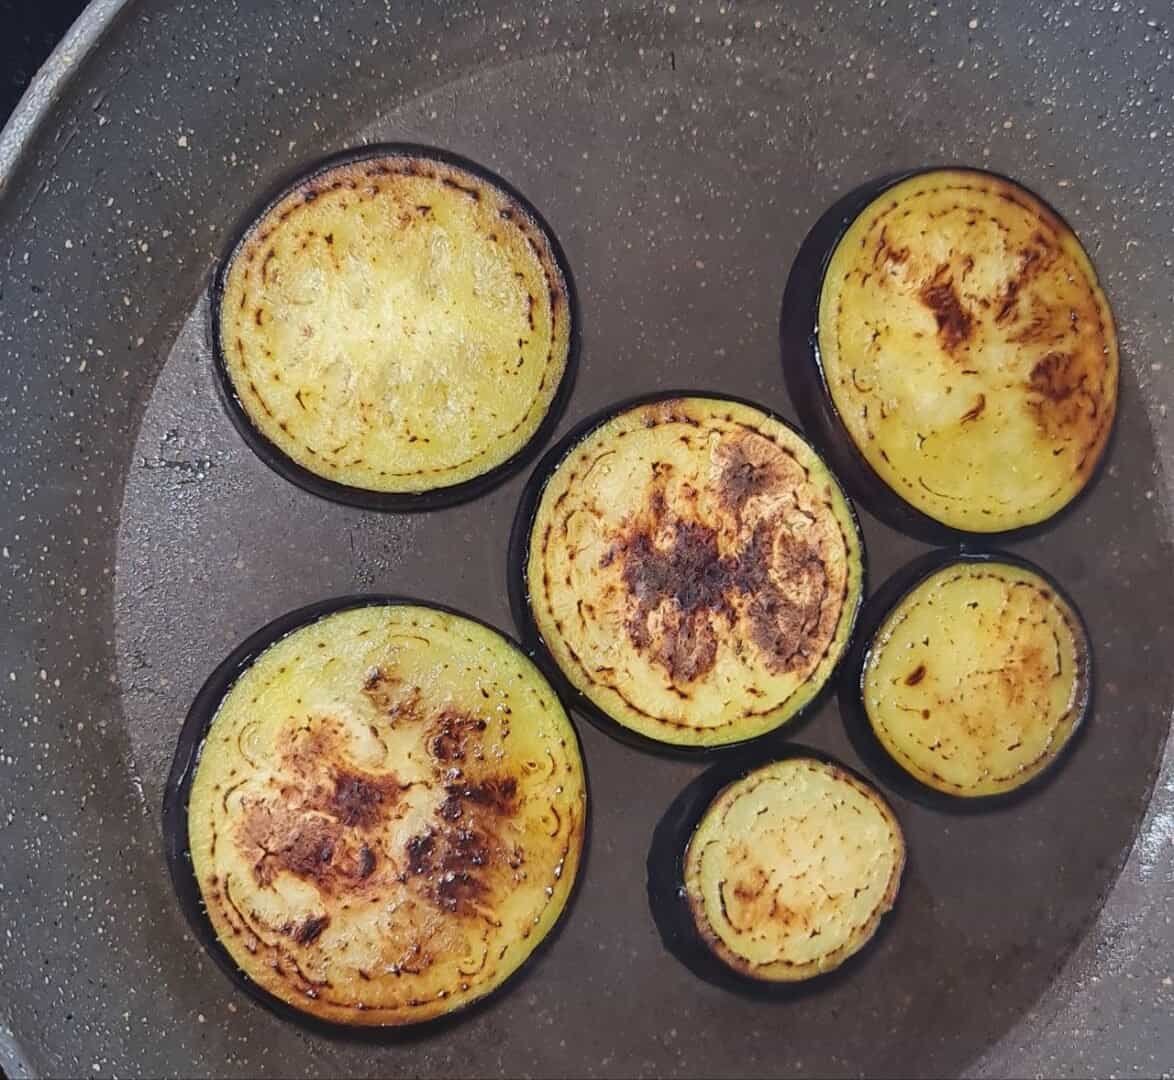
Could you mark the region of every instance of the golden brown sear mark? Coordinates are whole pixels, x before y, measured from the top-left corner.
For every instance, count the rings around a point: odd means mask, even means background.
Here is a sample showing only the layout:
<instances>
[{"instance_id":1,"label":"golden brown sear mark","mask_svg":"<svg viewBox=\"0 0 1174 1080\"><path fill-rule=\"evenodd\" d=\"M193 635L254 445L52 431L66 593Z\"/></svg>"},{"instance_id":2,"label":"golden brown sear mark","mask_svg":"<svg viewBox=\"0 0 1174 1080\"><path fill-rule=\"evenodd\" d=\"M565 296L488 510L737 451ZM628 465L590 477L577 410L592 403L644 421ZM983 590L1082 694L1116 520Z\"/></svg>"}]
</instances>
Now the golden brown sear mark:
<instances>
[{"instance_id":1,"label":"golden brown sear mark","mask_svg":"<svg viewBox=\"0 0 1174 1080\"><path fill-rule=\"evenodd\" d=\"M1085 430L1095 430L1098 423L1098 394L1089 390L1090 377L1095 379L1096 373L1089 370L1088 361L1072 354L1053 350L1047 353L1032 366L1027 383L1028 394L1026 404L1042 432L1053 441L1076 438Z\"/></svg>"},{"instance_id":2,"label":"golden brown sear mark","mask_svg":"<svg viewBox=\"0 0 1174 1080\"><path fill-rule=\"evenodd\" d=\"M445 763L464 762L469 755L480 756L480 738L487 729L487 720L450 707L442 710L430 724L427 744L429 752L437 761Z\"/></svg>"},{"instance_id":3,"label":"golden brown sear mark","mask_svg":"<svg viewBox=\"0 0 1174 1080\"><path fill-rule=\"evenodd\" d=\"M718 646L717 624L734 625L741 606L749 623L751 635L773 672L793 671L806 661L809 645L819 628L828 582L823 558L817 549L783 529L775 533L769 520L760 522L741 551L722 555L715 530L699 522L678 520L673 523L669 546L658 545L654 535L664 527L639 527L617 542L616 551L623 561L622 578L635 605L625 624L630 641L640 651L649 651L675 682L692 682L713 668Z\"/></svg>"},{"instance_id":4,"label":"golden brown sear mark","mask_svg":"<svg viewBox=\"0 0 1174 1080\"><path fill-rule=\"evenodd\" d=\"M336 774L333 794L330 798L327 807L342 825L360 828L371 828L383 819L385 808L399 793L401 787L394 777L373 777L341 768Z\"/></svg>"},{"instance_id":5,"label":"golden brown sear mark","mask_svg":"<svg viewBox=\"0 0 1174 1080\"><path fill-rule=\"evenodd\" d=\"M751 544L741 558L749 566L745 578L749 599L747 611L750 619L752 638L768 658L768 666L777 671L787 671L800 667L808 661L811 647L823 627L822 613L829 586L826 567L819 550L783 531L778 533L772 543L767 523L756 528Z\"/></svg>"},{"instance_id":6,"label":"golden brown sear mark","mask_svg":"<svg viewBox=\"0 0 1174 1080\"><path fill-rule=\"evenodd\" d=\"M1050 401L1056 403L1066 401L1078 390L1083 379L1075 379L1073 357L1068 354L1052 351L1043 356L1032 368L1029 382L1031 390Z\"/></svg>"},{"instance_id":7,"label":"golden brown sear mark","mask_svg":"<svg viewBox=\"0 0 1174 1080\"><path fill-rule=\"evenodd\" d=\"M270 886L283 871L312 883L325 895L357 888L374 873L377 857L371 846L352 829L338 821L305 808L276 805L266 801L250 802L237 832L237 843L242 855L253 860L252 870L255 881L262 887Z\"/></svg>"},{"instance_id":8,"label":"golden brown sear mark","mask_svg":"<svg viewBox=\"0 0 1174 1080\"><path fill-rule=\"evenodd\" d=\"M305 945L313 944L330 923L330 917L326 914L314 916L308 916L300 922L295 924L284 924L283 931L299 944Z\"/></svg>"},{"instance_id":9,"label":"golden brown sear mark","mask_svg":"<svg viewBox=\"0 0 1174 1080\"><path fill-rule=\"evenodd\" d=\"M683 399L670 398L649 403L643 410L643 426L648 430L665 424L683 424L690 427L697 428L702 427L701 422L688 411L687 402Z\"/></svg>"},{"instance_id":10,"label":"golden brown sear mark","mask_svg":"<svg viewBox=\"0 0 1174 1080\"><path fill-rule=\"evenodd\" d=\"M921 300L934 314L937 325L939 340L944 350L952 354L969 340L973 333L973 317L963 306L955 286L948 262L938 267L933 276L922 288L919 294Z\"/></svg>"},{"instance_id":11,"label":"golden brown sear mark","mask_svg":"<svg viewBox=\"0 0 1174 1080\"><path fill-rule=\"evenodd\" d=\"M723 881L720 893L723 915L734 930L744 933L752 931L766 921L778 921L785 925L790 921L791 910L779 902L779 894L781 886L777 885L768 892L768 887L771 883L769 875L762 866L752 862L747 865L750 856L748 851L745 856L740 856L731 868L739 873L736 879Z\"/></svg>"},{"instance_id":12,"label":"golden brown sear mark","mask_svg":"<svg viewBox=\"0 0 1174 1080\"><path fill-rule=\"evenodd\" d=\"M799 466L768 439L747 431L742 435L724 440L719 447L721 466L718 482L718 498L724 507L736 515L740 514L748 501L754 497L778 488L785 478L785 462L789 461L793 468L798 470Z\"/></svg>"},{"instance_id":13,"label":"golden brown sear mark","mask_svg":"<svg viewBox=\"0 0 1174 1080\"><path fill-rule=\"evenodd\" d=\"M441 910L459 914L482 914L474 904L490 895L493 875L517 870L524 862L524 853L518 846L507 841L503 832L503 823L516 814L519 806L517 783L513 777L488 777L475 782L454 782L445 786L445 797L437 809L435 821L426 830L411 837L405 846L407 872L419 880L425 897Z\"/></svg>"},{"instance_id":14,"label":"golden brown sear mark","mask_svg":"<svg viewBox=\"0 0 1174 1080\"><path fill-rule=\"evenodd\" d=\"M472 184L464 184L450 176L441 176L441 183L452 189L461 191L475 201L480 201L482 194L481 190L476 186Z\"/></svg>"},{"instance_id":15,"label":"golden brown sear mark","mask_svg":"<svg viewBox=\"0 0 1174 1080\"><path fill-rule=\"evenodd\" d=\"M690 682L714 666L718 642L709 616L719 611L729 611L728 593L734 591L733 566L718 555L716 532L698 523L677 521L671 545L667 550L658 547L649 532L640 531L623 541L623 580L636 605L625 626L635 648L645 650L653 648L655 658L675 680ZM672 601L660 639L654 643L650 617L666 601Z\"/></svg>"},{"instance_id":16,"label":"golden brown sear mark","mask_svg":"<svg viewBox=\"0 0 1174 1080\"><path fill-rule=\"evenodd\" d=\"M1018 312L1018 299L1024 287L1037 275L1052 265L1058 254L1056 243L1038 230L1032 235L1032 243L1024 247L1019 253L1019 267L1013 276L1008 279L998 300L998 306L994 318L995 323L1001 325L1011 321Z\"/></svg>"},{"instance_id":17,"label":"golden brown sear mark","mask_svg":"<svg viewBox=\"0 0 1174 1080\"><path fill-rule=\"evenodd\" d=\"M986 403L986 399L985 394L980 393L969 410L963 414L960 420L961 423L973 422L979 418L985 409Z\"/></svg>"},{"instance_id":18,"label":"golden brown sear mark","mask_svg":"<svg viewBox=\"0 0 1174 1080\"><path fill-rule=\"evenodd\" d=\"M412 836L404 846L404 863L408 875L419 883L424 898L443 911L463 915L480 914L479 904L491 896L491 875L520 867L524 857L521 849L503 839L503 824L517 813L520 802L517 780L510 776L466 776L466 769L485 759L483 744L488 725L486 719L452 707L443 708L429 721L425 741L438 787L442 785L443 797L435 809L433 822L423 831Z\"/></svg>"},{"instance_id":19,"label":"golden brown sear mark","mask_svg":"<svg viewBox=\"0 0 1174 1080\"><path fill-rule=\"evenodd\" d=\"M904 681L906 686L914 686L920 683L924 678L927 672L926 664L922 663L907 675Z\"/></svg>"},{"instance_id":20,"label":"golden brown sear mark","mask_svg":"<svg viewBox=\"0 0 1174 1080\"><path fill-rule=\"evenodd\" d=\"M394 815L405 786L393 774L377 775L344 764L339 731L329 717L295 731L281 755L286 777L275 797L249 801L237 837L241 852L252 861L254 877L261 887L269 886L283 871L309 882L327 896L357 890L375 873L378 863L376 836ZM520 801L516 779L508 776L466 777L465 762L484 760L481 742L488 725L485 720L449 707L441 710L429 723L425 744L433 761L434 780L444 795L434 810L434 824L408 841L403 854L407 874L422 881L424 897L444 911L469 914L491 893L490 875L496 870L521 866L524 856L519 848L503 839L501 824L516 814ZM369 673L363 685L368 697L402 689L400 681L380 668ZM290 925L287 935L305 944L317 939L325 924ZM402 714L402 698L390 700L391 712Z\"/></svg>"},{"instance_id":21,"label":"golden brown sear mark","mask_svg":"<svg viewBox=\"0 0 1174 1080\"><path fill-rule=\"evenodd\" d=\"M260 886L269 886L282 871L312 882L325 894L357 887L374 873L377 860L373 835L395 812L405 786L396 775L368 773L346 763L337 723L328 717L292 732L289 743L280 750L284 778L272 798L255 796L242 800L246 811L236 833L241 852L252 861L254 877Z\"/></svg>"},{"instance_id":22,"label":"golden brown sear mark","mask_svg":"<svg viewBox=\"0 0 1174 1080\"><path fill-rule=\"evenodd\" d=\"M401 679L378 666L371 669L363 684L363 693L379 713L385 716L393 725L400 720L409 721L419 719L421 691L419 687L405 686Z\"/></svg>"},{"instance_id":23,"label":"golden brown sear mark","mask_svg":"<svg viewBox=\"0 0 1174 1080\"><path fill-rule=\"evenodd\" d=\"M878 253L886 266L900 266L908 260L910 253L910 248L906 246L899 248L894 248L883 241Z\"/></svg>"},{"instance_id":24,"label":"golden brown sear mark","mask_svg":"<svg viewBox=\"0 0 1174 1080\"><path fill-rule=\"evenodd\" d=\"M666 494L672 468L663 463L654 463L651 484L640 513L619 532L600 559L601 570L622 559L621 578L631 601L625 625L629 640L667 672L675 685L693 682L711 670L716 662L720 625L731 628L743 617L749 624L749 635L765 655L767 666L777 674L803 666L822 627L828 579L819 546L796 536L778 517L779 505L767 506L774 514L750 513L747 505L759 495L790 495L807 480L807 471L787 450L749 428L721 440L716 451L718 473L713 485L717 502L731 517L738 535L745 537L734 551L722 553L718 529L698 519L700 494L693 486L684 483L671 501ZM684 412L672 401L657 404L655 422L679 422ZM792 499L786 505L811 522L815 520Z\"/></svg>"}]
</instances>

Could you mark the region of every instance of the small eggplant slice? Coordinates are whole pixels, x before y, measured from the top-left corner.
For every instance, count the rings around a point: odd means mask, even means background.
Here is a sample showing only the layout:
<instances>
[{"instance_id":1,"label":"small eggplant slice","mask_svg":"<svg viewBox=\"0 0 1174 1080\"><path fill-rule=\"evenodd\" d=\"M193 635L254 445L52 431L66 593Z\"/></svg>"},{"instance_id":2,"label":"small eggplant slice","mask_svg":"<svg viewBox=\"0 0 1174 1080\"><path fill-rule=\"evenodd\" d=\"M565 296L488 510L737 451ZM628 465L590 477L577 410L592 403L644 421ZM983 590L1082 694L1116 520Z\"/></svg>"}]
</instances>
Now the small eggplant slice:
<instances>
[{"instance_id":1,"label":"small eggplant slice","mask_svg":"<svg viewBox=\"0 0 1174 1080\"><path fill-rule=\"evenodd\" d=\"M680 748L712 748L747 740L779 727L806 706L823 687L847 645L863 588L863 551L855 517L836 480L798 433L756 406L726 398L670 395L643 401L591 421L550 454L535 476L541 486L532 515L525 501L518 517L525 537L521 559L527 620L589 712L639 737Z\"/></svg>"},{"instance_id":2,"label":"small eggplant slice","mask_svg":"<svg viewBox=\"0 0 1174 1080\"><path fill-rule=\"evenodd\" d=\"M819 444L840 443L833 458L853 492L879 516L911 532L938 538L948 531L991 534L1031 527L1054 516L1087 486L1103 456L1117 410L1118 346L1113 316L1089 258L1071 228L1040 198L1005 177L970 169L935 169L876 183L838 203L808 235L787 284L782 322L785 372L805 424Z\"/></svg>"},{"instance_id":3,"label":"small eggplant slice","mask_svg":"<svg viewBox=\"0 0 1174 1080\"><path fill-rule=\"evenodd\" d=\"M887 802L873 787L839 765L813 756L795 756L761 765L726 786L705 809L687 846L683 864L684 895L697 932L708 949L736 975L773 984L800 982L832 971L867 944L896 900L905 860L905 845L901 827Z\"/></svg>"},{"instance_id":4,"label":"small eggplant slice","mask_svg":"<svg viewBox=\"0 0 1174 1080\"><path fill-rule=\"evenodd\" d=\"M934 553L897 577L896 601L876 612L868 610L859 647L865 652L857 684L867 731L890 759L920 785L951 797L976 801L1009 796L1045 773L1066 749L1086 714L1090 703L1091 653L1089 638L1073 604L1040 569L1014 556Z\"/></svg>"},{"instance_id":5,"label":"small eggplant slice","mask_svg":"<svg viewBox=\"0 0 1174 1080\"><path fill-rule=\"evenodd\" d=\"M501 179L460 158L423 147L370 147L319 168L285 190L249 226L219 274L214 292L215 346L232 418L269 463L312 490L347 501L394 508L396 499L460 492L510 463L542 429L569 372L575 311L570 276L556 239L534 209Z\"/></svg>"},{"instance_id":6,"label":"small eggplant slice","mask_svg":"<svg viewBox=\"0 0 1174 1080\"><path fill-rule=\"evenodd\" d=\"M189 874L198 891L187 912L213 954L266 1003L294 1010L302 1018L350 1026L400 1026L447 1016L500 987L550 933L568 901L578 867L586 825L585 778L575 733L561 704L542 675L514 644L484 625L438 608L366 598L319 615L223 666L199 698L188 723L206 730L186 801L182 787L193 766L180 758L198 744L185 727L167 820L181 823L190 854L174 852L171 865L183 898Z\"/></svg>"}]
</instances>

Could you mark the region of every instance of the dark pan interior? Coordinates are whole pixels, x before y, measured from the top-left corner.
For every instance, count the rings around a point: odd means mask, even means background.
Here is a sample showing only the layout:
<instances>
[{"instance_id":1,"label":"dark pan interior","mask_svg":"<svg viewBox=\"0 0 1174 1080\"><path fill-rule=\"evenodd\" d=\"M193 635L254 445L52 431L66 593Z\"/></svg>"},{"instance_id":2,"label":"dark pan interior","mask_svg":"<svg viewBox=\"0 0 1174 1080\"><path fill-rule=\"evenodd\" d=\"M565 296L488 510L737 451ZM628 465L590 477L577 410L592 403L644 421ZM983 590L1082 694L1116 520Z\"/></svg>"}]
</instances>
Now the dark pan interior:
<instances>
[{"instance_id":1,"label":"dark pan interior","mask_svg":"<svg viewBox=\"0 0 1174 1080\"><path fill-rule=\"evenodd\" d=\"M435 1075L944 1075L968 1070L1022 1073L1167 1067L1174 1057L1164 904L1174 899L1168 809L1152 815L1109 912L1124 936L1077 950L1132 848L1158 771L1170 715L1174 600L1164 406L1171 391L1169 238L1174 230L1174 61L1164 15L1097 0L1067 5L740 3L447 5L143 3L124 5L72 74L1 189L0 551L0 1065L12 1074ZM891 796L911 846L903 893L888 928L848 978L788 1001L746 999L696 978L663 947L645 897L644 864L656 822L702 764L640 754L578 720L592 779L592 846L573 913L552 947L496 1002L438 1033L385 1046L307 1033L261 1009L224 978L190 934L170 887L159 836L163 787L185 710L213 666L254 629L298 605L358 591L402 592L451 605L508 630L506 542L527 469L473 502L428 514L384 515L322 501L275 476L243 443L218 402L207 338L207 281L243 212L261 192L323 154L375 138L441 145L482 163L524 191L559 235L577 282L583 321L579 374L558 434L615 400L680 384L745 396L794 420L780 371L777 315L790 261L808 228L836 197L872 176L941 160L981 165L1017 177L1055 204L1089 246L1119 320L1124 364L1119 428L1097 488L1054 528L1010 546L1057 576L1088 620L1097 662L1096 713L1055 780L1019 805L955 817ZM872 587L925 548L862 515ZM830 696L795 736L862 770Z\"/></svg>"}]
</instances>

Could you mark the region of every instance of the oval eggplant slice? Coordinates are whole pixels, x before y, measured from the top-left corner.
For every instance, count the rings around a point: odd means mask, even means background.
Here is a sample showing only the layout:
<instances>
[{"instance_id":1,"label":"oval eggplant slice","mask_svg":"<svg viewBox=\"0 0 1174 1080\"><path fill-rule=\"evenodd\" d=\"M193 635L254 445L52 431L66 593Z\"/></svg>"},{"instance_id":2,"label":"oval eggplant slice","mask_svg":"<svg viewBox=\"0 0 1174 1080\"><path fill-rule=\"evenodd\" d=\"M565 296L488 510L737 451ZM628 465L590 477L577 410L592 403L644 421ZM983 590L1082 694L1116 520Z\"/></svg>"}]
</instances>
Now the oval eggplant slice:
<instances>
[{"instance_id":1,"label":"oval eggplant slice","mask_svg":"<svg viewBox=\"0 0 1174 1080\"><path fill-rule=\"evenodd\" d=\"M414 507L448 502L480 492L545 426L568 387L575 314L570 274L556 239L534 209L501 179L462 158L421 147L384 146L342 156L300 179L271 202L247 230L216 279L214 344L232 418L265 460L289 478L322 495L375 508Z\"/></svg>"},{"instance_id":2,"label":"oval eggplant slice","mask_svg":"<svg viewBox=\"0 0 1174 1080\"><path fill-rule=\"evenodd\" d=\"M1073 500L1090 481L1105 450L1117 408L1118 348L1113 316L1089 259L1072 230L1038 197L1007 178L970 169L935 169L872 184L835 205L807 237L788 280L782 320L785 371L801 415L821 446L840 444L833 460L852 489L877 515L907 531L938 539L949 530L985 534L1017 530L1043 522Z\"/></svg>"},{"instance_id":3,"label":"oval eggplant slice","mask_svg":"<svg viewBox=\"0 0 1174 1080\"><path fill-rule=\"evenodd\" d=\"M1008 797L1045 773L1071 742L1090 706L1091 652L1089 638L1072 602L1040 568L1008 554L962 554L935 552L898 574L868 605L859 646L863 653L856 684L868 736L914 781L935 792L972 801Z\"/></svg>"},{"instance_id":4,"label":"oval eggplant slice","mask_svg":"<svg viewBox=\"0 0 1174 1080\"><path fill-rule=\"evenodd\" d=\"M389 1026L411 1024L450 1014L499 987L543 941L565 907L576 876L585 830L586 788L577 739L565 712L546 680L516 646L492 629L456 614L410 603L370 598L347 600L278 622L279 641L269 627L221 667L197 700L180 746L173 785L180 807L200 736L207 727L186 806L190 870L212 930L214 956L222 949L268 1003L274 998L310 1018L344 1025ZM178 855L171 866L181 883L186 860Z\"/></svg>"},{"instance_id":5,"label":"oval eggplant slice","mask_svg":"<svg viewBox=\"0 0 1174 1080\"><path fill-rule=\"evenodd\" d=\"M797 756L759 766L726 786L705 810L685 850L683 866L684 895L698 934L707 947L736 974L765 982L793 983L831 972L867 944L896 899L905 860L905 844L899 822L879 792L847 770L819 757Z\"/></svg>"},{"instance_id":6,"label":"oval eggplant slice","mask_svg":"<svg viewBox=\"0 0 1174 1080\"><path fill-rule=\"evenodd\" d=\"M751 404L720 397L670 395L649 399L589 421L549 454L534 477L541 494L519 511L521 574L528 618L562 674L595 716L643 739L685 748L721 747L761 735L792 718L819 693L847 645L862 591L864 555L854 514L833 476L803 439L782 421Z\"/></svg>"}]
</instances>

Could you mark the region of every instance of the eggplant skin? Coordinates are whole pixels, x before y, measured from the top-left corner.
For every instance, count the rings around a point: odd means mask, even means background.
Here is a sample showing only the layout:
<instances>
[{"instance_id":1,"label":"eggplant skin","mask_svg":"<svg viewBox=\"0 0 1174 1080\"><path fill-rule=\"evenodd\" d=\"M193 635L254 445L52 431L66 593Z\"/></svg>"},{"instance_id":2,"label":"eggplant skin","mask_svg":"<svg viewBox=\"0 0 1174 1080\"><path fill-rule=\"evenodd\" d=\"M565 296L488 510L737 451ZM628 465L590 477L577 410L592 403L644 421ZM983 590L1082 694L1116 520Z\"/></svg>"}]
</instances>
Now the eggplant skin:
<instances>
[{"instance_id":1,"label":"eggplant skin","mask_svg":"<svg viewBox=\"0 0 1174 1080\"><path fill-rule=\"evenodd\" d=\"M905 862L905 843L900 823L878 791L845 769L813 757L794 756L758 767L725 787L703 813L684 856L684 891L697 931L713 954L738 975L764 982L794 983L833 971L866 945L896 901Z\"/></svg>"},{"instance_id":2,"label":"eggplant skin","mask_svg":"<svg viewBox=\"0 0 1174 1080\"><path fill-rule=\"evenodd\" d=\"M275 200L247 230L221 273L214 296L216 348L233 407L243 410L248 426L294 467L325 484L391 496L460 488L505 466L537 435L560 393L571 361L574 293L556 240L524 200L477 166L420 152L384 152L340 161L307 175Z\"/></svg>"},{"instance_id":3,"label":"eggplant skin","mask_svg":"<svg viewBox=\"0 0 1174 1080\"><path fill-rule=\"evenodd\" d=\"M715 748L757 737L792 718L819 693L846 648L863 590L863 550L854 514L831 473L801 437L780 420L747 403L714 396L666 396L622 408L590 429L563 454L543 485L529 530L524 569L526 600L539 638L570 685L599 713L634 735L679 748Z\"/></svg>"},{"instance_id":4,"label":"eggplant skin","mask_svg":"<svg viewBox=\"0 0 1174 1080\"><path fill-rule=\"evenodd\" d=\"M979 801L1012 795L1042 776L1070 744L1089 709L1091 694L1091 645L1076 608L1043 572L1022 560L1000 554L934 559L886 612L867 643L859 680L862 709L872 735L891 760L921 785L948 796Z\"/></svg>"},{"instance_id":5,"label":"eggplant skin","mask_svg":"<svg viewBox=\"0 0 1174 1080\"><path fill-rule=\"evenodd\" d=\"M1072 501L1090 482L1104 454L1116 413L1119 361L1114 319L1089 258L1069 226L1037 196L1005 177L971 169L932 169L867 186L840 202L809 234L787 284L782 322L785 370L805 421L827 442L843 443L831 460L857 459L842 472L853 491L883 518L913 533L937 540L948 531L987 534L1016 531L1045 522Z\"/></svg>"},{"instance_id":6,"label":"eggplant skin","mask_svg":"<svg viewBox=\"0 0 1174 1080\"><path fill-rule=\"evenodd\" d=\"M490 628L451 613L413 604L373 604L335 612L290 633L257 656L224 696L206 736L190 792L187 821L192 868L208 918L222 947L252 984L312 1019L349 1026L399 1026L444 1017L495 990L523 963L553 928L568 899L578 870L586 824L586 783L574 730L549 684L518 648Z\"/></svg>"}]
</instances>

